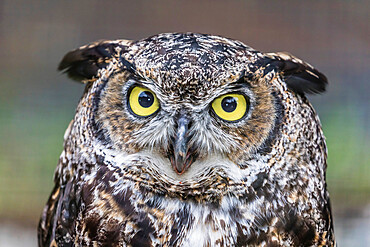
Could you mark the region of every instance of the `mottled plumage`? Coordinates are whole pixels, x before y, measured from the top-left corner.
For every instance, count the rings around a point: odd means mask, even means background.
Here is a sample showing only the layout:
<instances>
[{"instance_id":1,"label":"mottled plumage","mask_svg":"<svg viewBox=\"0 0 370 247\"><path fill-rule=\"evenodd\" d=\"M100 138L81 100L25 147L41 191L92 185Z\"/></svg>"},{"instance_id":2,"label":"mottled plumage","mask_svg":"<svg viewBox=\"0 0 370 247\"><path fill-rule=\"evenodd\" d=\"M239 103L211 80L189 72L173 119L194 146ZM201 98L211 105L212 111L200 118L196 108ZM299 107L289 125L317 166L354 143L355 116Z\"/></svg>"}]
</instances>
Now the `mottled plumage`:
<instances>
[{"instance_id":1,"label":"mottled plumage","mask_svg":"<svg viewBox=\"0 0 370 247\"><path fill-rule=\"evenodd\" d=\"M55 187L43 212L39 226L39 246L316 246L331 246L335 245L329 198L325 181L326 159L326 146L319 119L304 94L324 92L327 82L326 77L310 65L287 53L261 53L237 41L217 36L189 33L167 33L136 41L119 40L96 42L68 53L62 60L59 69L65 71L69 76L86 84L86 89L78 105L75 116L65 133L63 150L55 174Z\"/></svg>"}]
</instances>

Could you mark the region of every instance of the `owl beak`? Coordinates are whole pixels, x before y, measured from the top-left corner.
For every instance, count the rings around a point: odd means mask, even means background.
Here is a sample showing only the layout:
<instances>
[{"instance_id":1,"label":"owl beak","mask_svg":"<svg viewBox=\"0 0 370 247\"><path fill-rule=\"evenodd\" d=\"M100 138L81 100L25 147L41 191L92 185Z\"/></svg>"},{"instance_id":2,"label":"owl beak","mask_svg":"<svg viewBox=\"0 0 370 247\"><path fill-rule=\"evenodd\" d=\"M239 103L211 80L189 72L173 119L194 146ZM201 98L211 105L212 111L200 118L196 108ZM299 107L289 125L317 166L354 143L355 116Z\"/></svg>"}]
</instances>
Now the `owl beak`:
<instances>
[{"instance_id":1,"label":"owl beak","mask_svg":"<svg viewBox=\"0 0 370 247\"><path fill-rule=\"evenodd\" d=\"M189 136L188 131L190 121L185 114L181 114L177 121L178 125L175 138L172 144L173 148L173 155L170 155L170 160L173 167L175 171L179 174L184 173L194 160L195 156L193 152L189 152L188 145Z\"/></svg>"}]
</instances>

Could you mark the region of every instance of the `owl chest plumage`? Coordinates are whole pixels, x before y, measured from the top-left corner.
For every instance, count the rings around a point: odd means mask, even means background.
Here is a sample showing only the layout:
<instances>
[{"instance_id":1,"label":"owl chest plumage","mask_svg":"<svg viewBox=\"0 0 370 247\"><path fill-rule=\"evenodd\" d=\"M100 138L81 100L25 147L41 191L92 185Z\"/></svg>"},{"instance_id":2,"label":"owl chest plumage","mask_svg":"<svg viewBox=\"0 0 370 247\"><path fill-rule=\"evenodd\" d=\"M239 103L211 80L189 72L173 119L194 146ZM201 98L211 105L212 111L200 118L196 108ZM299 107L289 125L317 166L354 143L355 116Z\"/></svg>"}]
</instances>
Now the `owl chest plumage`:
<instances>
[{"instance_id":1,"label":"owl chest plumage","mask_svg":"<svg viewBox=\"0 0 370 247\"><path fill-rule=\"evenodd\" d=\"M224 188L219 191L220 197L216 198L211 196L204 191L196 193L197 187L193 186L193 191L188 187L189 193L179 194L174 193L168 196L170 190L176 191L182 186L190 186L185 184L173 185L161 185L152 180L147 180L151 175L145 173L143 166L137 165L141 163L147 164L149 158L138 155L128 159L112 153L99 149L88 162L98 162L89 166L95 167L76 179L80 197L79 208L83 209L76 216L71 235L74 243L83 246L96 244L100 245L135 246L239 246L271 244L290 246L298 241L311 243L316 236L317 227L313 222L313 218L308 217L311 207L307 206L303 198L284 190L288 190L289 176L278 181L270 181L269 172L273 178L274 169L279 170L281 163L273 161L277 167L269 170L269 160L265 157L261 157L260 163L265 163L265 169L257 170L251 170L245 169L240 178L244 176L245 184L223 184ZM252 162L250 166L263 166ZM319 212L318 218L323 218Z\"/></svg>"}]
</instances>

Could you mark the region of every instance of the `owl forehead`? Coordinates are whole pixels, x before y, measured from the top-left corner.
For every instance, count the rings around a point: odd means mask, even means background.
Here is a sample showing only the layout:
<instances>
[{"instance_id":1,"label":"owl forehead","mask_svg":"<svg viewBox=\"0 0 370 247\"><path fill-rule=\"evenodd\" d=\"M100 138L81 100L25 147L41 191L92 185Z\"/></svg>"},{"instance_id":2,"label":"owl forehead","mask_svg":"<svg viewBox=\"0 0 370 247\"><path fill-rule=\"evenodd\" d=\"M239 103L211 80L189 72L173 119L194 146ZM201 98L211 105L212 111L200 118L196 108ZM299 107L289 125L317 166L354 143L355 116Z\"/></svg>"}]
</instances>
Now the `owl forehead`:
<instances>
[{"instance_id":1,"label":"owl forehead","mask_svg":"<svg viewBox=\"0 0 370 247\"><path fill-rule=\"evenodd\" d=\"M163 95L169 95L173 98L186 98L191 97L193 102L196 98L203 99L205 97L214 93L214 91L226 84L238 80L244 71L249 69L248 65L252 64L257 60L258 52L240 42L217 36L206 35L190 33L180 33L178 34L162 34L138 41L133 45L133 59L136 72L142 77L154 83Z\"/></svg>"}]
</instances>

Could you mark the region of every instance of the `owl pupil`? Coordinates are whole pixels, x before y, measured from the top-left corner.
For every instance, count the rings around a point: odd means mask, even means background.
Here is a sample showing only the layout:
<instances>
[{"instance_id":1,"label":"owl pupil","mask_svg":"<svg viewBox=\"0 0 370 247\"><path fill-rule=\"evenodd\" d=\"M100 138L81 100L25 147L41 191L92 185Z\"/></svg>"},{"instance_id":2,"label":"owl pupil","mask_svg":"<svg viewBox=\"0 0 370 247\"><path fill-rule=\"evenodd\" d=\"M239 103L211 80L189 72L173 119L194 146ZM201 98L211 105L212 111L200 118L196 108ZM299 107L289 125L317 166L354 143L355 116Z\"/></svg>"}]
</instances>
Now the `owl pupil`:
<instances>
[{"instance_id":1,"label":"owl pupil","mask_svg":"<svg viewBox=\"0 0 370 247\"><path fill-rule=\"evenodd\" d=\"M227 96L229 97L225 97L222 101L221 103L222 109L226 112L232 112L236 109L237 105L237 102L235 98L233 97Z\"/></svg>"},{"instance_id":2,"label":"owl pupil","mask_svg":"<svg viewBox=\"0 0 370 247\"><path fill-rule=\"evenodd\" d=\"M138 101L141 106L145 108L146 108L150 107L153 103L154 102L154 98L153 94L147 91L144 91L140 93L138 97Z\"/></svg>"}]
</instances>

